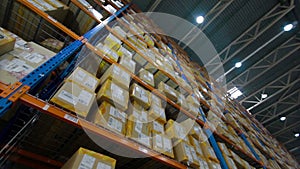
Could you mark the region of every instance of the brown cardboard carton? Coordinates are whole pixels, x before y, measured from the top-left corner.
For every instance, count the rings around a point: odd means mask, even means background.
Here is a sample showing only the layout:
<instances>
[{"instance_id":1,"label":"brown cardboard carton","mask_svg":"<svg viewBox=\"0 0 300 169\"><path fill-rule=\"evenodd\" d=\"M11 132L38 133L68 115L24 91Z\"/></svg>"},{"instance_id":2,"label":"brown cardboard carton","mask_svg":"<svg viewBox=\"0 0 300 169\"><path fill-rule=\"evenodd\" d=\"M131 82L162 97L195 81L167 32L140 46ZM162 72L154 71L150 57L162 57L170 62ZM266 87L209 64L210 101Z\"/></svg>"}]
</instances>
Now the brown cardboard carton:
<instances>
[{"instance_id":1,"label":"brown cardboard carton","mask_svg":"<svg viewBox=\"0 0 300 169\"><path fill-rule=\"evenodd\" d=\"M210 145L208 141L202 141L204 142L200 142L200 146L202 151L204 155L204 156L213 161L218 162L219 162L216 156L214 151Z\"/></svg>"},{"instance_id":2,"label":"brown cardboard carton","mask_svg":"<svg viewBox=\"0 0 300 169\"><path fill-rule=\"evenodd\" d=\"M165 132L164 128L164 124L158 121L154 120L152 121L151 122L151 126L152 136L155 134L164 134Z\"/></svg>"},{"instance_id":3,"label":"brown cardboard carton","mask_svg":"<svg viewBox=\"0 0 300 169\"><path fill-rule=\"evenodd\" d=\"M104 45L105 45L112 49L116 51L118 51L118 50L121 46L121 42L122 44L121 40L114 36L113 34L109 33L108 35L104 40Z\"/></svg>"},{"instance_id":4,"label":"brown cardboard carton","mask_svg":"<svg viewBox=\"0 0 300 169\"><path fill-rule=\"evenodd\" d=\"M123 111L127 110L128 107L129 95L128 91L127 91L120 87L116 84L110 80L108 80L110 79L106 80L100 89L97 95L97 100L101 102L102 101L106 101L113 105L117 108Z\"/></svg>"},{"instance_id":5,"label":"brown cardboard carton","mask_svg":"<svg viewBox=\"0 0 300 169\"><path fill-rule=\"evenodd\" d=\"M185 127L184 127L179 123L170 119L165 126L166 133L172 140L172 141L176 143L177 141L184 140L187 142L188 142L188 140L186 136L187 136L188 132L189 131L186 131Z\"/></svg>"},{"instance_id":6,"label":"brown cardboard carton","mask_svg":"<svg viewBox=\"0 0 300 169\"><path fill-rule=\"evenodd\" d=\"M9 35L6 30L0 27L0 55L2 55L14 49L14 44L15 46L16 39L10 36Z\"/></svg>"},{"instance_id":7,"label":"brown cardboard carton","mask_svg":"<svg viewBox=\"0 0 300 169\"><path fill-rule=\"evenodd\" d=\"M166 135L162 134L154 134L152 138L153 138L153 148L154 150L159 152L172 158L174 158L173 146L170 137L169 139Z\"/></svg>"},{"instance_id":8,"label":"brown cardboard carton","mask_svg":"<svg viewBox=\"0 0 300 169\"><path fill-rule=\"evenodd\" d=\"M130 79L130 74L125 71L124 70L124 69L115 64L112 64L110 67L103 75L100 79L100 84L102 84L108 79L110 80L119 86L127 90L128 90L131 78Z\"/></svg>"},{"instance_id":9,"label":"brown cardboard carton","mask_svg":"<svg viewBox=\"0 0 300 169\"><path fill-rule=\"evenodd\" d=\"M77 67L73 72L68 78L68 80L69 80L76 83L81 86L90 91L94 92L98 86L99 82L99 80L93 75L88 72L82 68L81 67Z\"/></svg>"},{"instance_id":10,"label":"brown cardboard carton","mask_svg":"<svg viewBox=\"0 0 300 169\"><path fill-rule=\"evenodd\" d=\"M184 141L181 141L176 144L174 144L174 151L175 159L179 161L187 164L188 163L192 165L193 166L198 166L199 168L199 160L197 156L196 155L194 148L190 145Z\"/></svg>"},{"instance_id":11,"label":"brown cardboard carton","mask_svg":"<svg viewBox=\"0 0 300 169\"><path fill-rule=\"evenodd\" d=\"M132 119L134 120L128 120L126 129L127 127L126 137L128 137L135 140L140 143L150 148L152 148L152 140L150 136L151 136L151 129L149 123L145 123L141 122L136 119Z\"/></svg>"},{"instance_id":12,"label":"brown cardboard carton","mask_svg":"<svg viewBox=\"0 0 300 169\"><path fill-rule=\"evenodd\" d=\"M168 98L175 102L177 101L178 92L164 83L162 82L160 82L158 86L158 90L164 93L166 96Z\"/></svg>"},{"instance_id":13,"label":"brown cardboard carton","mask_svg":"<svg viewBox=\"0 0 300 169\"><path fill-rule=\"evenodd\" d=\"M189 135L189 139L192 146L194 146L196 152L198 156L204 156L204 155L201 149L200 145L200 141L193 137Z\"/></svg>"},{"instance_id":14,"label":"brown cardboard carton","mask_svg":"<svg viewBox=\"0 0 300 169\"><path fill-rule=\"evenodd\" d=\"M52 96L51 102L52 102L66 109L76 113L78 115L82 117L87 117L88 114L93 104L96 103L95 98L95 94L84 88L75 83L68 81L66 81L63 85L53 97Z\"/></svg>"},{"instance_id":15,"label":"brown cardboard carton","mask_svg":"<svg viewBox=\"0 0 300 169\"><path fill-rule=\"evenodd\" d=\"M115 62L118 62L119 56L116 51L112 49L106 45L104 45L101 43L100 43L95 46L106 56Z\"/></svg>"},{"instance_id":16,"label":"brown cardboard carton","mask_svg":"<svg viewBox=\"0 0 300 169\"><path fill-rule=\"evenodd\" d=\"M156 120L162 123L163 124L165 124L167 122L166 119L165 110L157 105L156 106L155 104L151 106L148 112L150 117L150 120Z\"/></svg>"},{"instance_id":17,"label":"brown cardboard carton","mask_svg":"<svg viewBox=\"0 0 300 169\"><path fill-rule=\"evenodd\" d=\"M151 106L156 105L160 107L162 107L162 102L160 98L153 93L152 92L150 98Z\"/></svg>"},{"instance_id":18,"label":"brown cardboard carton","mask_svg":"<svg viewBox=\"0 0 300 169\"><path fill-rule=\"evenodd\" d=\"M61 169L67 169L80 168L99 169L99 168L106 169L114 169L116 164L116 160L110 157L103 155L99 153L93 152L93 151L82 148L79 148L75 154L63 165Z\"/></svg>"},{"instance_id":19,"label":"brown cardboard carton","mask_svg":"<svg viewBox=\"0 0 300 169\"><path fill-rule=\"evenodd\" d=\"M131 85L130 90L130 95L131 99L135 101L144 107L144 109L148 109L149 108L151 103L150 102L150 92L147 90L146 90L140 86L135 83Z\"/></svg>"},{"instance_id":20,"label":"brown cardboard carton","mask_svg":"<svg viewBox=\"0 0 300 169\"><path fill-rule=\"evenodd\" d=\"M188 110L189 109L188 104L186 100L186 99L183 94L179 93L178 95L177 104L181 106L183 109Z\"/></svg>"},{"instance_id":21,"label":"brown cardboard carton","mask_svg":"<svg viewBox=\"0 0 300 169\"><path fill-rule=\"evenodd\" d=\"M95 124L100 125L111 130L120 134L125 135L126 131L126 128L127 114L121 111L114 107L110 104L104 101L105 102L102 102L98 109L98 110L91 119Z\"/></svg>"},{"instance_id":22,"label":"brown cardboard carton","mask_svg":"<svg viewBox=\"0 0 300 169\"><path fill-rule=\"evenodd\" d=\"M208 160L207 163L209 167L209 169L222 169L220 165L221 164L210 160Z\"/></svg>"},{"instance_id":23,"label":"brown cardboard carton","mask_svg":"<svg viewBox=\"0 0 300 169\"><path fill-rule=\"evenodd\" d=\"M133 54L131 53L133 52L131 52L124 47L122 45L117 52L120 57L124 57L124 56L129 58L132 59Z\"/></svg>"},{"instance_id":24,"label":"brown cardboard carton","mask_svg":"<svg viewBox=\"0 0 300 169\"><path fill-rule=\"evenodd\" d=\"M137 108L137 106L131 105L128 110L128 120L129 120L133 121L137 119L139 121L144 123L148 123L150 121L148 116L148 112L141 107Z\"/></svg>"},{"instance_id":25,"label":"brown cardboard carton","mask_svg":"<svg viewBox=\"0 0 300 169\"><path fill-rule=\"evenodd\" d=\"M154 87L154 79L153 74L142 68L139 72L138 74L139 78L151 86Z\"/></svg>"},{"instance_id":26,"label":"brown cardboard carton","mask_svg":"<svg viewBox=\"0 0 300 169\"><path fill-rule=\"evenodd\" d=\"M119 63L132 73L135 73L136 63L128 57L126 56L122 56Z\"/></svg>"}]
</instances>

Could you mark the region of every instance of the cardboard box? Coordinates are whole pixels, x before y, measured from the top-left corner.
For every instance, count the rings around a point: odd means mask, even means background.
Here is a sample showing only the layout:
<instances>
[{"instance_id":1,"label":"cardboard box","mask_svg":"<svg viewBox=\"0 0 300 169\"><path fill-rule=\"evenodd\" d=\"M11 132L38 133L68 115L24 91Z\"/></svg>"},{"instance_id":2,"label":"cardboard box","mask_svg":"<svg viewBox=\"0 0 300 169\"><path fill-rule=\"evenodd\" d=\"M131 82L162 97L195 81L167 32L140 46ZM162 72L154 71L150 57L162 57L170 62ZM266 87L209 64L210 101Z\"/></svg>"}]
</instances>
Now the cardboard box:
<instances>
[{"instance_id":1,"label":"cardboard box","mask_svg":"<svg viewBox=\"0 0 300 169\"><path fill-rule=\"evenodd\" d=\"M10 36L9 35L6 30L0 27L0 55L2 55L14 49L14 44L15 46L16 39Z\"/></svg>"},{"instance_id":2,"label":"cardboard box","mask_svg":"<svg viewBox=\"0 0 300 169\"><path fill-rule=\"evenodd\" d=\"M148 116L148 112L142 108L137 108L136 106L132 105L129 107L128 114L128 120L129 120L133 121L137 119L137 120L142 122L144 123L148 123L150 121Z\"/></svg>"},{"instance_id":3,"label":"cardboard box","mask_svg":"<svg viewBox=\"0 0 300 169\"><path fill-rule=\"evenodd\" d=\"M152 74L146 70L142 68L139 72L138 74L139 78L151 86L154 87L154 79L153 74Z\"/></svg>"},{"instance_id":4,"label":"cardboard box","mask_svg":"<svg viewBox=\"0 0 300 169\"><path fill-rule=\"evenodd\" d=\"M174 145L174 151L175 159L186 164L188 163L193 166L198 166L199 168L199 160L195 153L195 151L193 147L184 141L181 141L176 144L172 144Z\"/></svg>"},{"instance_id":5,"label":"cardboard box","mask_svg":"<svg viewBox=\"0 0 300 169\"><path fill-rule=\"evenodd\" d=\"M115 64L112 64L109 68L102 76L100 79L100 84L102 84L108 79L112 81L114 83L126 90L128 90L131 78L130 74L125 71L124 70L124 69Z\"/></svg>"},{"instance_id":6,"label":"cardboard box","mask_svg":"<svg viewBox=\"0 0 300 169\"><path fill-rule=\"evenodd\" d=\"M204 155L200 146L200 141L193 137L189 135L189 139L192 146L194 146L196 152L198 156L204 156Z\"/></svg>"},{"instance_id":7,"label":"cardboard box","mask_svg":"<svg viewBox=\"0 0 300 169\"><path fill-rule=\"evenodd\" d=\"M173 119L169 119L166 125L165 126L166 134L175 142L177 142L179 140L183 140L188 141L187 137L186 137L188 133L189 132L185 130L185 129L181 124L177 122L172 120Z\"/></svg>"},{"instance_id":8,"label":"cardboard box","mask_svg":"<svg viewBox=\"0 0 300 169\"><path fill-rule=\"evenodd\" d=\"M164 124L168 121L166 121L166 117L164 108L162 108L157 105L153 104L150 108L148 112L150 117L150 120L156 120L162 123L163 124Z\"/></svg>"},{"instance_id":9,"label":"cardboard box","mask_svg":"<svg viewBox=\"0 0 300 169\"><path fill-rule=\"evenodd\" d=\"M199 114L200 116L199 107L195 107L195 106L189 103L188 104L188 112L195 116L196 118Z\"/></svg>"},{"instance_id":10,"label":"cardboard box","mask_svg":"<svg viewBox=\"0 0 300 169\"><path fill-rule=\"evenodd\" d=\"M110 80L109 79L104 82L104 83L97 94L97 100L101 102L104 101L106 101L113 105L117 108L123 111L127 110L128 107L129 95L128 91L127 91L120 87L116 84Z\"/></svg>"},{"instance_id":11,"label":"cardboard box","mask_svg":"<svg viewBox=\"0 0 300 169\"><path fill-rule=\"evenodd\" d=\"M231 154L228 150L227 146L223 143L218 142L218 145L222 153L223 154L227 156L231 157Z\"/></svg>"},{"instance_id":12,"label":"cardboard box","mask_svg":"<svg viewBox=\"0 0 300 169\"><path fill-rule=\"evenodd\" d=\"M127 114L121 111L114 107L110 104L104 101L99 107L98 110L91 119L95 124L100 125L113 131L118 133L122 135L125 135L126 131L126 128Z\"/></svg>"},{"instance_id":13,"label":"cardboard box","mask_svg":"<svg viewBox=\"0 0 300 169\"><path fill-rule=\"evenodd\" d=\"M92 106L92 105L96 103L95 98L95 94L84 88L75 83L68 81L66 81L63 85L53 97L52 96L51 102L52 102L66 109L76 113L78 115L82 117L87 117L88 114Z\"/></svg>"},{"instance_id":14,"label":"cardboard box","mask_svg":"<svg viewBox=\"0 0 300 169\"><path fill-rule=\"evenodd\" d=\"M203 153L205 157L213 161L218 162L219 162L216 156L214 151L210 145L207 139L206 141L200 142L200 146Z\"/></svg>"},{"instance_id":15,"label":"cardboard box","mask_svg":"<svg viewBox=\"0 0 300 169\"><path fill-rule=\"evenodd\" d=\"M158 86L158 90L164 93L166 96L168 98L175 102L177 102L178 96L178 92L164 83L162 82L160 82Z\"/></svg>"},{"instance_id":16,"label":"cardboard box","mask_svg":"<svg viewBox=\"0 0 300 169\"><path fill-rule=\"evenodd\" d=\"M126 137L128 137L135 140L140 143L150 148L152 148L152 140L150 136L151 136L151 129L149 124L148 123L144 123L137 120L138 119L134 119L132 120L128 120L127 125Z\"/></svg>"},{"instance_id":17,"label":"cardboard box","mask_svg":"<svg viewBox=\"0 0 300 169\"><path fill-rule=\"evenodd\" d=\"M96 49L97 48L106 56L115 62L118 62L119 58L119 56L117 52L109 47L110 46L104 45L101 43L100 43L96 45Z\"/></svg>"},{"instance_id":18,"label":"cardboard box","mask_svg":"<svg viewBox=\"0 0 300 169\"><path fill-rule=\"evenodd\" d=\"M133 73L133 74L135 73L136 63L128 57L126 56L122 56L120 60L119 64L123 66L129 70L129 72Z\"/></svg>"},{"instance_id":19,"label":"cardboard box","mask_svg":"<svg viewBox=\"0 0 300 169\"><path fill-rule=\"evenodd\" d=\"M125 56L131 59L132 59L133 53L126 49L125 47L121 46L117 52L120 57L124 57Z\"/></svg>"},{"instance_id":20,"label":"cardboard box","mask_svg":"<svg viewBox=\"0 0 300 169\"><path fill-rule=\"evenodd\" d=\"M99 153L93 152L93 151L82 148L79 148L75 154L63 165L61 169L67 169L80 168L99 169L99 168L106 169L114 169L116 164L116 160L110 157L103 155Z\"/></svg>"},{"instance_id":21,"label":"cardboard box","mask_svg":"<svg viewBox=\"0 0 300 169\"><path fill-rule=\"evenodd\" d=\"M147 90L146 90L140 86L135 83L131 85L130 90L130 95L131 99L135 101L146 109L148 109L149 108L151 103L150 100L150 92Z\"/></svg>"},{"instance_id":22,"label":"cardboard box","mask_svg":"<svg viewBox=\"0 0 300 169\"><path fill-rule=\"evenodd\" d=\"M104 40L104 45L108 46L109 48L113 50L118 51L121 46L121 42L122 43L120 39L119 39L111 33L110 32Z\"/></svg>"},{"instance_id":23,"label":"cardboard box","mask_svg":"<svg viewBox=\"0 0 300 169\"><path fill-rule=\"evenodd\" d=\"M207 162L205 158L201 156L198 156L200 167L200 169L209 169L208 163Z\"/></svg>"},{"instance_id":24,"label":"cardboard box","mask_svg":"<svg viewBox=\"0 0 300 169\"><path fill-rule=\"evenodd\" d=\"M209 167L209 169L222 169L220 165L220 163L217 163L213 161L208 160L207 163Z\"/></svg>"},{"instance_id":25,"label":"cardboard box","mask_svg":"<svg viewBox=\"0 0 300 169\"><path fill-rule=\"evenodd\" d=\"M155 61L155 53L154 55L150 49L139 49L139 50L143 55L142 57L139 53L135 53L133 56L133 60L141 66L143 66L147 63L149 62L143 57L149 58L147 59L153 62Z\"/></svg>"},{"instance_id":26,"label":"cardboard box","mask_svg":"<svg viewBox=\"0 0 300 169\"><path fill-rule=\"evenodd\" d=\"M68 80L72 81L72 82L76 83L81 86L88 90L92 91L90 92L95 92L95 91L99 84L99 80L93 75L88 72L82 68L81 67L77 67L73 72L68 78Z\"/></svg>"},{"instance_id":27,"label":"cardboard box","mask_svg":"<svg viewBox=\"0 0 300 169\"><path fill-rule=\"evenodd\" d=\"M162 134L154 134L152 138L153 138L153 148L154 150L159 152L163 154L172 158L174 158L173 146L170 137L169 139L166 135Z\"/></svg>"},{"instance_id":28,"label":"cardboard box","mask_svg":"<svg viewBox=\"0 0 300 169\"><path fill-rule=\"evenodd\" d=\"M162 102L160 98L160 97L157 96L153 93L149 94L151 95L150 98L151 106L156 105L160 107L162 107Z\"/></svg>"},{"instance_id":29,"label":"cardboard box","mask_svg":"<svg viewBox=\"0 0 300 169\"><path fill-rule=\"evenodd\" d=\"M193 96L189 95L186 99L188 103L189 103L196 107L200 107L200 102L197 100L198 99Z\"/></svg>"},{"instance_id":30,"label":"cardboard box","mask_svg":"<svg viewBox=\"0 0 300 169\"><path fill-rule=\"evenodd\" d=\"M177 100L177 104L181 106L181 108L186 109L184 110L188 110L189 109L188 104L186 100L186 99L183 94L179 93L178 96Z\"/></svg>"},{"instance_id":31,"label":"cardboard box","mask_svg":"<svg viewBox=\"0 0 300 169\"><path fill-rule=\"evenodd\" d=\"M155 134L164 134L165 132L164 128L164 124L158 121L154 120L152 121L151 122L151 132L153 137Z\"/></svg>"}]
</instances>

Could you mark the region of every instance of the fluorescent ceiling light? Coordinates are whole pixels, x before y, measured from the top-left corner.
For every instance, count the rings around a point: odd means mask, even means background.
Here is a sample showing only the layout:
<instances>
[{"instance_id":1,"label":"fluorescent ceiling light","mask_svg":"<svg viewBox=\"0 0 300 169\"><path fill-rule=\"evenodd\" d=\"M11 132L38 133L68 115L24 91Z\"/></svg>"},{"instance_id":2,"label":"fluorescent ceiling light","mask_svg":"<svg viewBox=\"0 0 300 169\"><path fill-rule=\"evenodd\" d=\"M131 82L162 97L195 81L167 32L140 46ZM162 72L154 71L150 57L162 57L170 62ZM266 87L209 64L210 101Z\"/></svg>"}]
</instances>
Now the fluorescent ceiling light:
<instances>
[{"instance_id":1,"label":"fluorescent ceiling light","mask_svg":"<svg viewBox=\"0 0 300 169\"><path fill-rule=\"evenodd\" d=\"M242 65L242 63L241 62L237 62L235 65L236 68L240 68Z\"/></svg>"},{"instance_id":2,"label":"fluorescent ceiling light","mask_svg":"<svg viewBox=\"0 0 300 169\"><path fill-rule=\"evenodd\" d=\"M196 22L199 24L203 23L204 21L204 17L203 16L199 16L196 18Z\"/></svg>"},{"instance_id":3,"label":"fluorescent ceiling light","mask_svg":"<svg viewBox=\"0 0 300 169\"><path fill-rule=\"evenodd\" d=\"M287 31L285 32L292 30L294 26L292 25L294 24L288 24L284 26L284 31Z\"/></svg>"},{"instance_id":4,"label":"fluorescent ceiling light","mask_svg":"<svg viewBox=\"0 0 300 169\"><path fill-rule=\"evenodd\" d=\"M282 121L285 121L286 119L286 117L284 116L282 117L280 117L281 122Z\"/></svg>"},{"instance_id":5,"label":"fluorescent ceiling light","mask_svg":"<svg viewBox=\"0 0 300 169\"><path fill-rule=\"evenodd\" d=\"M295 135L295 137L299 137L300 135L299 133L295 133L294 137Z\"/></svg>"},{"instance_id":6,"label":"fluorescent ceiling light","mask_svg":"<svg viewBox=\"0 0 300 169\"><path fill-rule=\"evenodd\" d=\"M261 98L264 99L268 97L268 95L266 94L261 94Z\"/></svg>"},{"instance_id":7,"label":"fluorescent ceiling light","mask_svg":"<svg viewBox=\"0 0 300 169\"><path fill-rule=\"evenodd\" d=\"M236 87L235 87L231 88L231 89L227 91L230 95L231 98L235 99L242 95L243 93Z\"/></svg>"}]
</instances>

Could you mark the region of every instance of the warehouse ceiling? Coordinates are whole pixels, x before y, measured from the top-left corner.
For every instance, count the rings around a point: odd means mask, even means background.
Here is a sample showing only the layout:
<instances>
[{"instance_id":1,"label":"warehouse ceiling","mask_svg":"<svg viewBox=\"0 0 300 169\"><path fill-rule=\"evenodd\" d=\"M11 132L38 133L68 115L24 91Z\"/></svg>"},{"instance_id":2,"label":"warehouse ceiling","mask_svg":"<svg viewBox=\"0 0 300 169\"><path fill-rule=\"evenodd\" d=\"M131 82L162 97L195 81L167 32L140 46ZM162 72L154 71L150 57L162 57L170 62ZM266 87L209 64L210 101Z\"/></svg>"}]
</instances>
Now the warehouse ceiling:
<instances>
[{"instance_id":1,"label":"warehouse ceiling","mask_svg":"<svg viewBox=\"0 0 300 169\"><path fill-rule=\"evenodd\" d=\"M219 59L211 58L210 62L204 65L214 77L219 77L226 71L226 77L224 81L228 90L229 89L236 86L243 94L236 99L251 112L297 159L300 163L300 137L296 138L295 133L300 131L300 36L299 20L300 14L300 9L299 0L218 0L202 1L196 0L175 1L173 0L133 0L143 11L160 12L171 14L185 19L197 26L205 33L215 47L219 55ZM202 64L195 53L187 47L185 48L192 60L196 61ZM195 18L200 15L205 16L205 21L198 26ZM283 31L283 27L290 23L294 24L294 29L287 32ZM239 68L234 68L235 63L242 61L242 66ZM218 59L222 61L221 67L215 63ZM194 33L186 36L190 38L193 37L198 38ZM281 121L279 117L286 117L286 120ZM187 44L181 44L183 48Z\"/></svg>"}]
</instances>

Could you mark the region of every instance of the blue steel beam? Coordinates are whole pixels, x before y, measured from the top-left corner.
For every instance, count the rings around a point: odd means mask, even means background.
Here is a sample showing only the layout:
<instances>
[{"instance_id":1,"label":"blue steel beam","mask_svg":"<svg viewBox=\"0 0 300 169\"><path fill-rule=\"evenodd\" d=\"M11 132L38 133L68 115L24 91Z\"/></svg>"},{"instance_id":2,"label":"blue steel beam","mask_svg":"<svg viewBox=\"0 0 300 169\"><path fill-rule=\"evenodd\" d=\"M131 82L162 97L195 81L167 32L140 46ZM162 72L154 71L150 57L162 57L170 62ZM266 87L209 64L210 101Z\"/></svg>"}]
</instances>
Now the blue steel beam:
<instances>
[{"instance_id":1,"label":"blue steel beam","mask_svg":"<svg viewBox=\"0 0 300 169\"><path fill-rule=\"evenodd\" d=\"M83 44L80 40L76 40L68 46L54 56L43 64L41 65L29 74L19 81L23 84L19 88L23 87L24 86L30 86L28 87L33 88L35 87L43 80L54 70L65 61L75 53ZM2 117L5 113L13 104L14 103L9 100L8 99L17 92L18 92L18 89L17 89L5 98L0 98L0 117Z\"/></svg>"}]
</instances>

